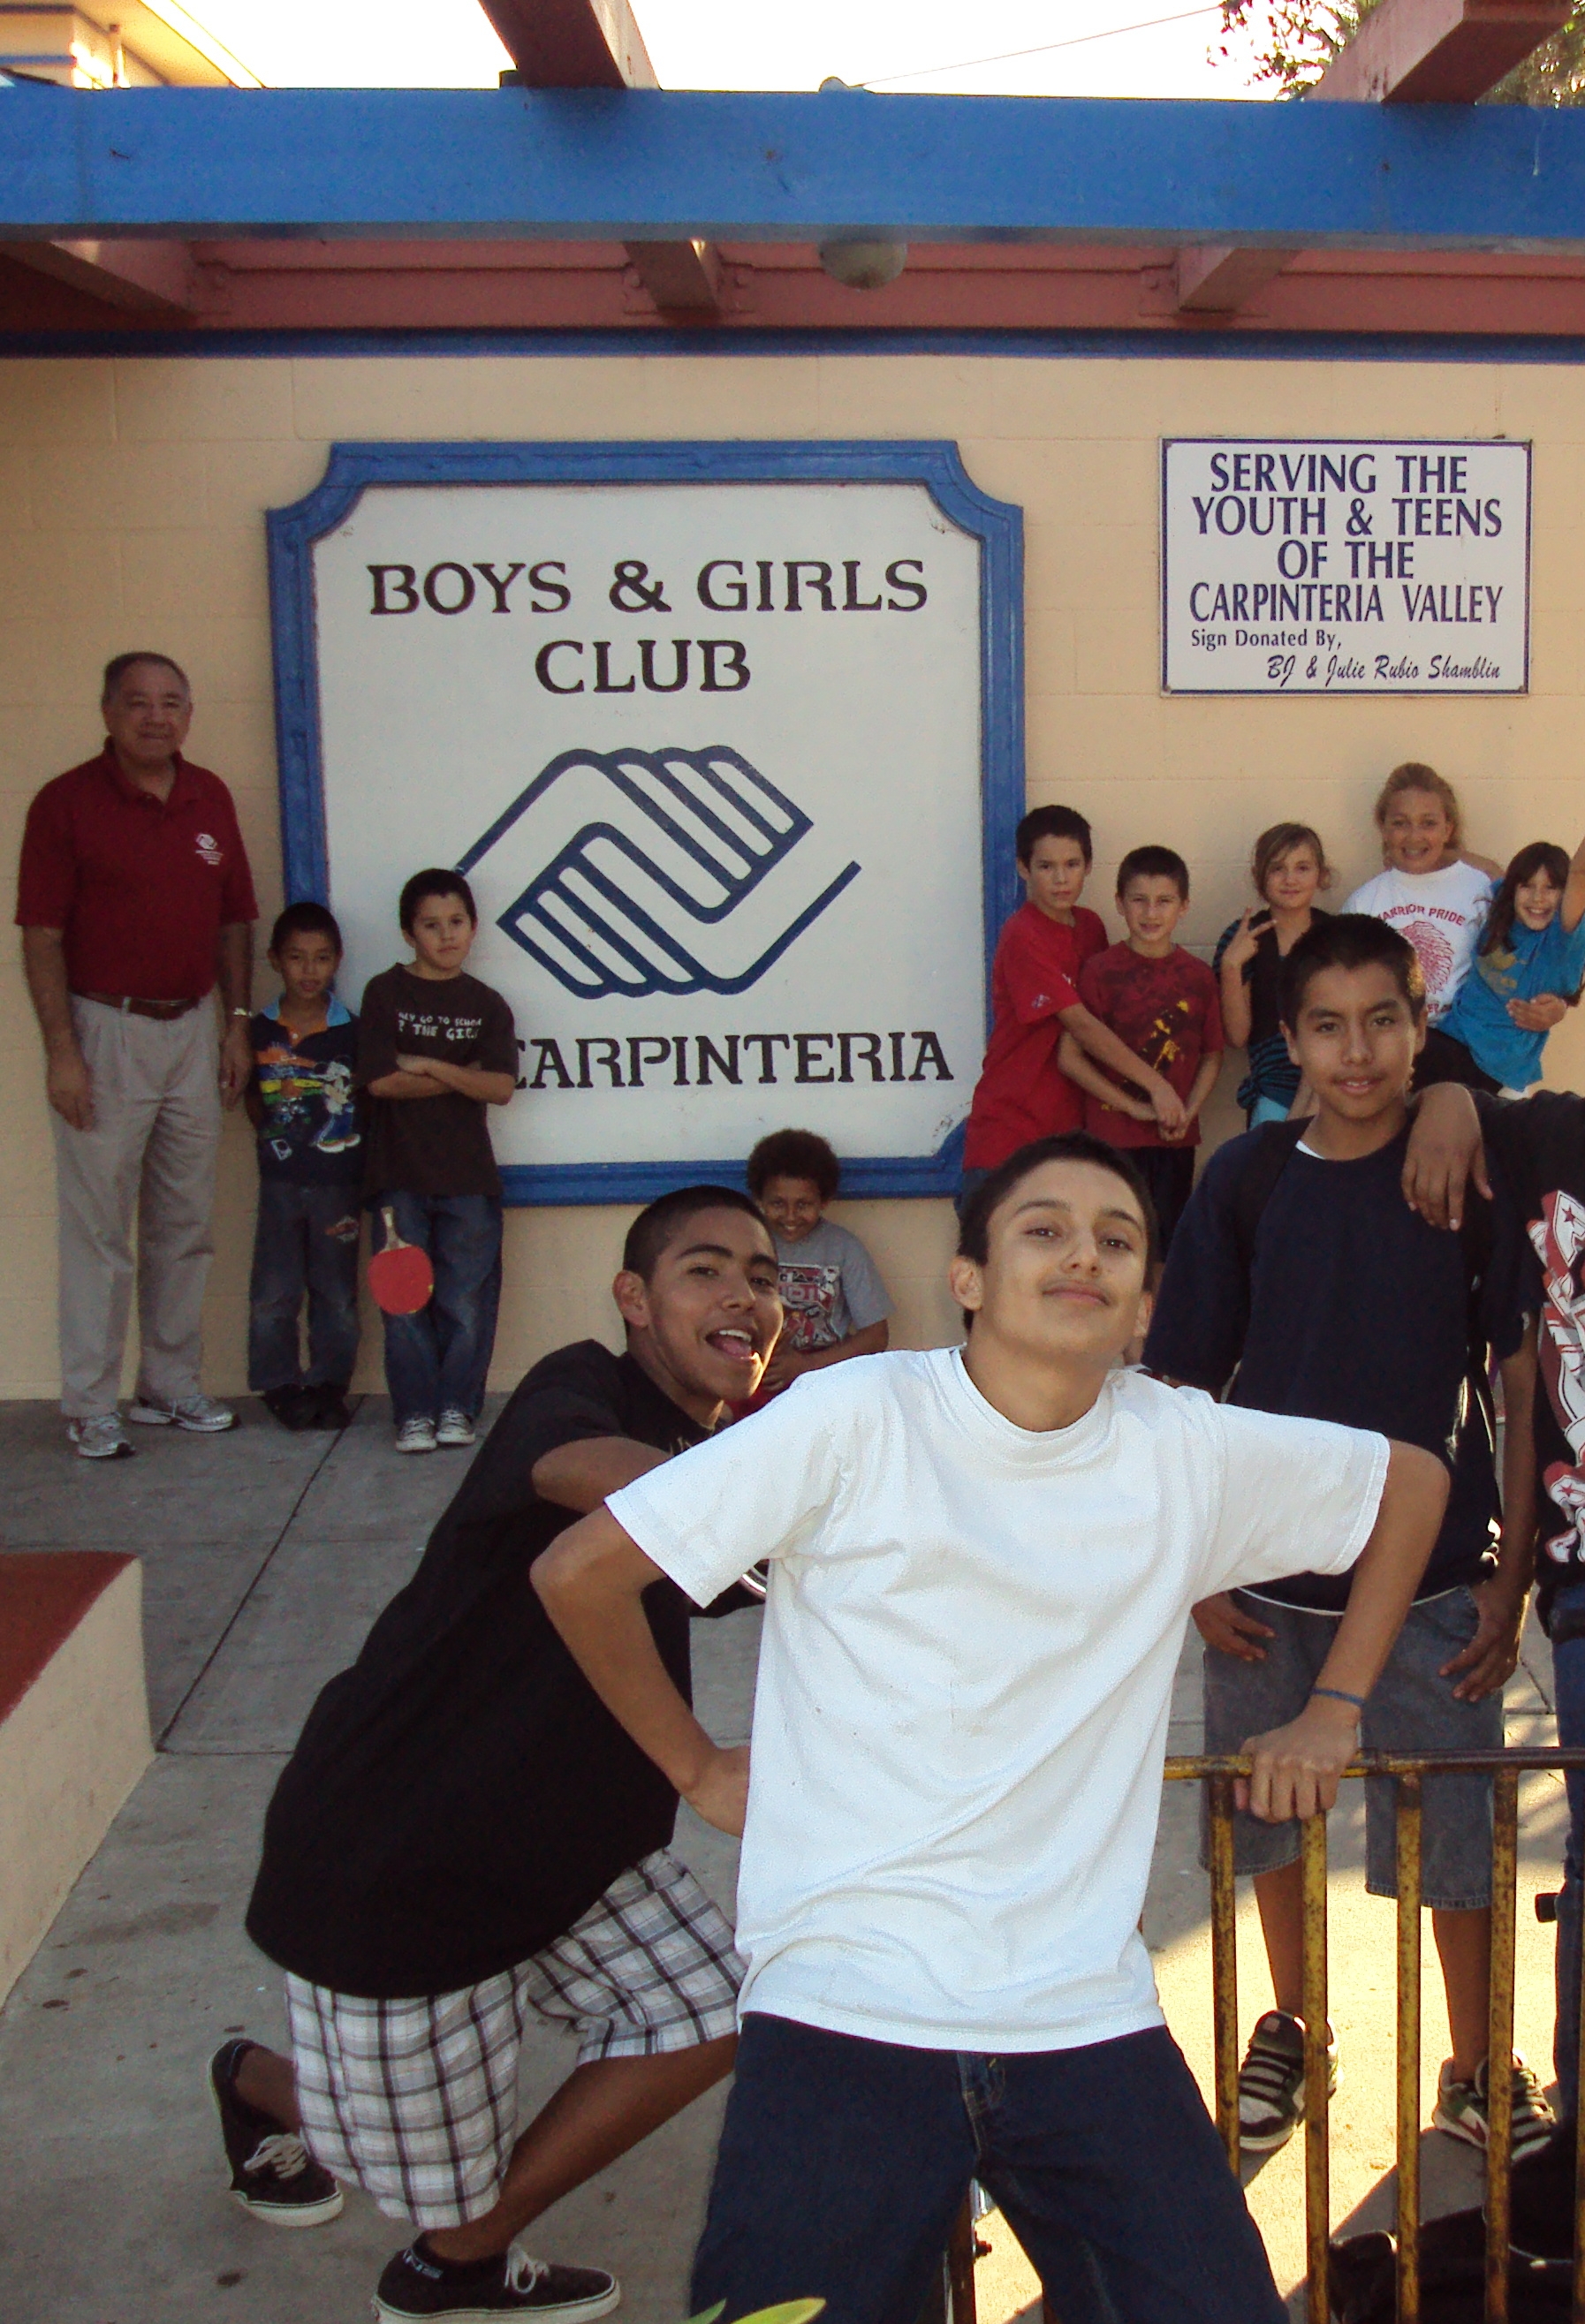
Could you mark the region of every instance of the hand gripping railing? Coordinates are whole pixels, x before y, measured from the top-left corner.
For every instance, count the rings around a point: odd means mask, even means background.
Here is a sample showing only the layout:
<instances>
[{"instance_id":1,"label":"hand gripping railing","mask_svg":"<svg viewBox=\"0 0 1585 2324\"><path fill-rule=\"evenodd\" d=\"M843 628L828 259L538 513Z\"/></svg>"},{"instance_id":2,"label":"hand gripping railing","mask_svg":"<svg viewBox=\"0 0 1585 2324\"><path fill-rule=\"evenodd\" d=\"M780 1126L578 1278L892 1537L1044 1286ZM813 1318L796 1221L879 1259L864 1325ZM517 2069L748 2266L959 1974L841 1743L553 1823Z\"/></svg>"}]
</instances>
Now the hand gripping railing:
<instances>
[{"instance_id":1,"label":"hand gripping railing","mask_svg":"<svg viewBox=\"0 0 1585 2324\"><path fill-rule=\"evenodd\" d=\"M1397 1945L1396 2144L1397 2317L1400 2324L1420 2324L1419 2270L1421 1996L1421 1826L1423 1779L1426 1775L1490 1772L1494 1777L1493 1866L1487 2178L1486 2317L1488 2324L1507 2324L1509 2305L1511 2122L1519 1774L1585 1769L1585 1749L1459 1751L1415 1755L1363 1752L1345 1773L1396 1778ZM1326 1817L1319 1814L1302 1820L1302 2015L1304 2022L1307 2324L1327 2324L1330 2219ZM1239 2167L1237 2001L1233 1840L1234 1779L1251 1771L1248 1757L1170 1757L1163 1769L1167 1781L1203 1780L1210 1796L1210 1858L1216 2118L1232 2168ZM1585 2324L1585 2107L1576 2133L1573 2319ZM1581 1991L1580 2083L1585 2089L1585 1992Z\"/></svg>"}]
</instances>

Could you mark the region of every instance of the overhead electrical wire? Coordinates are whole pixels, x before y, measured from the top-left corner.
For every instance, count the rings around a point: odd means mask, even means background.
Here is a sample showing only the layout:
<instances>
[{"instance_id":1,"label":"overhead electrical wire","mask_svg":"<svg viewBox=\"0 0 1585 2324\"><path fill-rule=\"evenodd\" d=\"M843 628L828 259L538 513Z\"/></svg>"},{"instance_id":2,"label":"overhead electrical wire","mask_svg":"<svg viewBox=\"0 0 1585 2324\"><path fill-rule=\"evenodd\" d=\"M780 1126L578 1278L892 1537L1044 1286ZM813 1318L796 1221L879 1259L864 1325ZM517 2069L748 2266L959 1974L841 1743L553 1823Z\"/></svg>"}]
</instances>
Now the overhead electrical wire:
<instances>
[{"instance_id":1,"label":"overhead electrical wire","mask_svg":"<svg viewBox=\"0 0 1585 2324\"><path fill-rule=\"evenodd\" d=\"M990 64L1024 59L1185 21L1194 17L1221 13L1220 0L1210 0L1208 4L1164 16L1108 29L1024 49L909 71L873 76L848 85L856 88L876 88L895 81L978 69Z\"/></svg>"}]
</instances>

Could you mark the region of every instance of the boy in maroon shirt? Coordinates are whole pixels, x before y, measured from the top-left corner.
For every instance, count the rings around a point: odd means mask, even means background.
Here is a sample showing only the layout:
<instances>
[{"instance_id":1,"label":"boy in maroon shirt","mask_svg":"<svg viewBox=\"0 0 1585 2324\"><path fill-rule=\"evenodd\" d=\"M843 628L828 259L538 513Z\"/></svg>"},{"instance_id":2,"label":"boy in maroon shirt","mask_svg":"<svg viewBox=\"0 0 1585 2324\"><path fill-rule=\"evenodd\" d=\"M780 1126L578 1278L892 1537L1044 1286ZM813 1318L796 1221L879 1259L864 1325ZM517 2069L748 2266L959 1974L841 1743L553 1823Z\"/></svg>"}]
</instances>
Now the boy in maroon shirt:
<instances>
[{"instance_id":1,"label":"boy in maroon shirt","mask_svg":"<svg viewBox=\"0 0 1585 2324\"><path fill-rule=\"evenodd\" d=\"M1210 968L1175 943L1175 931L1189 901L1189 874L1182 858L1166 847L1145 846L1130 851L1118 868L1117 903L1128 931L1127 939L1092 956L1079 973L1079 993L1096 1019L1169 1083L1182 1102L1183 1123L1168 1127L1147 1104L1100 1070L1067 1031L1061 1039L1061 1069L1086 1093L1086 1129L1115 1145L1127 1148L1145 1177L1156 1209L1163 1257L1192 1187L1200 1112L1219 1075L1224 1042L1216 979Z\"/></svg>"},{"instance_id":2,"label":"boy in maroon shirt","mask_svg":"<svg viewBox=\"0 0 1585 2324\"><path fill-rule=\"evenodd\" d=\"M1147 1094L1151 1116L1173 1125L1184 1118L1181 1099L1167 1080L1129 1050L1082 1002L1077 984L1083 964L1107 946L1104 923L1078 901L1092 861L1091 828L1082 815L1063 807L1043 807L1027 813L1016 829L1016 860L1027 900L1003 928L993 966L993 1027L967 1127L960 1204L987 1172L1033 1139L1081 1127L1083 1096L1057 1064L1058 1041L1064 1034Z\"/></svg>"}]
</instances>

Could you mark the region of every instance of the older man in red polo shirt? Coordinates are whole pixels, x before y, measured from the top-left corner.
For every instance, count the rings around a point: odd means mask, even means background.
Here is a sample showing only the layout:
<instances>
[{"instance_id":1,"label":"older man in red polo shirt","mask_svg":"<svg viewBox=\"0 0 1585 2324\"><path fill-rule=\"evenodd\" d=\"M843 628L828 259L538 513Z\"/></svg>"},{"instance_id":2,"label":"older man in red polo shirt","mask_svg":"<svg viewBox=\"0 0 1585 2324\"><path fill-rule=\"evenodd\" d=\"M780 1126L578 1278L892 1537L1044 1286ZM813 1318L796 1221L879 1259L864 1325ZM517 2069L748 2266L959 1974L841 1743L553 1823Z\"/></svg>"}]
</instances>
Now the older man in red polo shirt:
<instances>
[{"instance_id":1,"label":"older man in red polo shirt","mask_svg":"<svg viewBox=\"0 0 1585 2324\"><path fill-rule=\"evenodd\" d=\"M181 757L192 715L191 691L181 668L162 654L120 655L106 668L102 706L107 738L101 754L50 781L31 804L22 849L17 909L28 984L43 1038L56 1146L60 1222L60 1330L63 1408L78 1453L98 1460L131 1454L118 1409L120 1374L134 1281L131 1223L137 1210L141 1363L132 1420L211 1434L233 1426L236 1415L200 1390L200 1328L222 1107L238 1102L252 1070L248 1028L255 893L231 797L221 779ZM211 997L218 985L227 1020L222 1038Z\"/></svg>"}]
</instances>

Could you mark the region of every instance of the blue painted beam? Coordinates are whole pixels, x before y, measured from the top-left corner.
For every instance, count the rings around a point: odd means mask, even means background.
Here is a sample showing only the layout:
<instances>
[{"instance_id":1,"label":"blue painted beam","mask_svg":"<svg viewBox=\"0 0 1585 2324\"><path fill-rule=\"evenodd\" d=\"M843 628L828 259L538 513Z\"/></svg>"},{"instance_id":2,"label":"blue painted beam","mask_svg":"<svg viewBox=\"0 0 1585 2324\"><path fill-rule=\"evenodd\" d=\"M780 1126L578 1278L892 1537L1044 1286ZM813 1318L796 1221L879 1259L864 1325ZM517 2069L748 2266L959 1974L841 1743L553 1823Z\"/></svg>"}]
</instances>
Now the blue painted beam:
<instances>
[{"instance_id":1,"label":"blue painted beam","mask_svg":"<svg viewBox=\"0 0 1585 2324\"><path fill-rule=\"evenodd\" d=\"M154 235L820 241L844 233L890 233L915 242L1080 241L1485 251L1585 249L1585 110L897 96L573 91L147 90L101 94L0 88L0 240Z\"/></svg>"}]
</instances>

